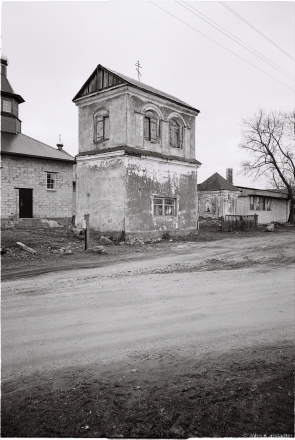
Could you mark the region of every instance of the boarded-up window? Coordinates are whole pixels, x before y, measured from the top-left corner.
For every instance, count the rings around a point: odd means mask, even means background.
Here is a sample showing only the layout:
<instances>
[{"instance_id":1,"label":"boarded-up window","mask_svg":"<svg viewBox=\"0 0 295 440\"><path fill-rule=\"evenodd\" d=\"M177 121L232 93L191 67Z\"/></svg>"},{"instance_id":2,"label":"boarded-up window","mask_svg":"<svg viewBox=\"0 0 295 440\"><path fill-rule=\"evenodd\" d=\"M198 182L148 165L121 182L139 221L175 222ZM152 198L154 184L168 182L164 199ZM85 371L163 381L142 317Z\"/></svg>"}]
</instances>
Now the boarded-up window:
<instances>
[{"instance_id":1,"label":"boarded-up window","mask_svg":"<svg viewBox=\"0 0 295 440\"><path fill-rule=\"evenodd\" d=\"M182 128L175 120L171 120L169 123L170 142L170 146L178 148L181 148L181 128Z\"/></svg>"},{"instance_id":2,"label":"boarded-up window","mask_svg":"<svg viewBox=\"0 0 295 440\"><path fill-rule=\"evenodd\" d=\"M3 100L3 110L4 112L8 112L11 113L12 106L11 101L5 100Z\"/></svg>"},{"instance_id":3,"label":"boarded-up window","mask_svg":"<svg viewBox=\"0 0 295 440\"><path fill-rule=\"evenodd\" d=\"M109 116L100 116L96 118L96 141L106 140L109 139Z\"/></svg>"},{"instance_id":4,"label":"boarded-up window","mask_svg":"<svg viewBox=\"0 0 295 440\"><path fill-rule=\"evenodd\" d=\"M150 132L150 118L146 117L144 119L144 136L146 140L149 140Z\"/></svg>"},{"instance_id":5,"label":"boarded-up window","mask_svg":"<svg viewBox=\"0 0 295 440\"><path fill-rule=\"evenodd\" d=\"M174 198L166 198L162 197L164 198L157 198L153 199L153 212L155 216L176 216L176 199Z\"/></svg>"},{"instance_id":6,"label":"boarded-up window","mask_svg":"<svg viewBox=\"0 0 295 440\"><path fill-rule=\"evenodd\" d=\"M158 120L153 113L153 112L150 111L146 113L144 120L144 138L152 142L157 142L158 132Z\"/></svg>"}]
</instances>

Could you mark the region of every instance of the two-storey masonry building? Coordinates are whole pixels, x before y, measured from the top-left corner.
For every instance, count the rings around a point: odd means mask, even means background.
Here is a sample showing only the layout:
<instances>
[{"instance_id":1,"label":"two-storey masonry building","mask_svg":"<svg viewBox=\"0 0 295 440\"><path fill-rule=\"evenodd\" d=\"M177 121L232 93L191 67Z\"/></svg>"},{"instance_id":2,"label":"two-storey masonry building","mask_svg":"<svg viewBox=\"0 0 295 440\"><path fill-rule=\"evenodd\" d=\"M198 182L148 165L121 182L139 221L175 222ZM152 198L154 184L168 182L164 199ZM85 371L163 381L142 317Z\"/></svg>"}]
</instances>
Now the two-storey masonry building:
<instances>
[{"instance_id":1,"label":"two-storey masonry building","mask_svg":"<svg viewBox=\"0 0 295 440\"><path fill-rule=\"evenodd\" d=\"M200 163L195 158L195 119L200 111L172 96L102 66L99 64L73 100L79 109L79 153L76 157L77 167L76 222L82 224L85 215L89 215L90 227L105 233L122 234L126 236L157 237L168 231L170 235L185 234L198 231L197 172Z\"/></svg>"}]
</instances>

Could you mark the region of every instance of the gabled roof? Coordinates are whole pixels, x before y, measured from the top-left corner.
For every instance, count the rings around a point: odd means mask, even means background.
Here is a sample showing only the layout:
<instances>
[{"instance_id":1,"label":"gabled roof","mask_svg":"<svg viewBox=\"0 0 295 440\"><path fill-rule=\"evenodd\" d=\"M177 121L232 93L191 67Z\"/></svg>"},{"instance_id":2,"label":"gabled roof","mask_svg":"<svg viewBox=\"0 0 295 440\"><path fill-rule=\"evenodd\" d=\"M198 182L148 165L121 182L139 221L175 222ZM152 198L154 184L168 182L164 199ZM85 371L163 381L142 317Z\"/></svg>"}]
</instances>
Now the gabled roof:
<instances>
[{"instance_id":1,"label":"gabled roof","mask_svg":"<svg viewBox=\"0 0 295 440\"><path fill-rule=\"evenodd\" d=\"M1 93L6 94L6 95L15 97L19 103L25 102L23 98L19 95L15 94L13 89L7 78L4 74L1 74Z\"/></svg>"},{"instance_id":2,"label":"gabled roof","mask_svg":"<svg viewBox=\"0 0 295 440\"><path fill-rule=\"evenodd\" d=\"M45 144L21 133L15 134L5 132L1 132L1 154L15 155L32 157L50 159L69 162L74 164L75 160L73 157L64 151L61 151Z\"/></svg>"},{"instance_id":3,"label":"gabled roof","mask_svg":"<svg viewBox=\"0 0 295 440\"><path fill-rule=\"evenodd\" d=\"M235 191L239 191L239 189L221 176L217 172L210 177L202 183L197 185L198 189L198 191L217 191L224 190Z\"/></svg>"},{"instance_id":4,"label":"gabled roof","mask_svg":"<svg viewBox=\"0 0 295 440\"><path fill-rule=\"evenodd\" d=\"M154 88L143 83L135 80L127 76L114 71L103 66L99 64L91 75L73 99L74 103L78 99L85 96L116 86L121 85L130 85L150 93L157 96L163 97L176 103L186 107L199 113L200 111L186 103L171 95ZM105 77L107 74L107 80Z\"/></svg>"},{"instance_id":5,"label":"gabled roof","mask_svg":"<svg viewBox=\"0 0 295 440\"><path fill-rule=\"evenodd\" d=\"M79 154L75 157L79 157L91 155L97 155L105 153L109 153L119 151L124 151L128 155L136 156L140 157L143 156L147 156L156 157L169 160L173 160L188 163L197 165L201 165L201 163L195 159L191 159L170 155L160 153L147 150L143 150L138 148L130 147L126 145L123 145L111 148L107 148L99 150L93 150L84 152Z\"/></svg>"}]
</instances>

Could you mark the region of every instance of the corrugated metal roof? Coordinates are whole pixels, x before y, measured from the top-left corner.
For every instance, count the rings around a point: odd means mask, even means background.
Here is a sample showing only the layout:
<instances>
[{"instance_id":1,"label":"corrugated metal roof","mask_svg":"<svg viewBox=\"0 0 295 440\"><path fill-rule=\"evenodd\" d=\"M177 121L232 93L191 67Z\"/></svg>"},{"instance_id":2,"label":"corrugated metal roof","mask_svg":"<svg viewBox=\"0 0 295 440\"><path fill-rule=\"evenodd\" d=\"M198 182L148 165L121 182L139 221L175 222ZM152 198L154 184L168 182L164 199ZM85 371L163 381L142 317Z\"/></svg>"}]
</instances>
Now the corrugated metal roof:
<instances>
[{"instance_id":1,"label":"corrugated metal roof","mask_svg":"<svg viewBox=\"0 0 295 440\"><path fill-rule=\"evenodd\" d=\"M107 148L100 150L94 150L86 152L81 153L76 156L77 157L92 155L97 155L110 152L121 151L123 150L126 153L130 155L141 156L149 156L156 157L164 159L173 160L199 165L201 165L201 163L195 159L189 159L171 155L167 155L151 151L139 149L131 147L124 145L119 146L112 148Z\"/></svg>"},{"instance_id":2,"label":"corrugated metal roof","mask_svg":"<svg viewBox=\"0 0 295 440\"><path fill-rule=\"evenodd\" d=\"M152 93L166 98L173 101L190 108L198 112L200 112L199 110L186 103L178 98L159 90L143 83L139 81L137 81L125 75L118 73L107 68L105 68L105 69L118 76L130 84L135 86L136 87L141 89Z\"/></svg>"},{"instance_id":3,"label":"corrugated metal roof","mask_svg":"<svg viewBox=\"0 0 295 440\"><path fill-rule=\"evenodd\" d=\"M221 176L217 172L210 177L202 183L198 185L198 190L201 191L213 191L224 190L235 191L239 191L239 189Z\"/></svg>"},{"instance_id":4,"label":"corrugated metal roof","mask_svg":"<svg viewBox=\"0 0 295 440\"><path fill-rule=\"evenodd\" d=\"M75 162L75 158L70 155L64 151L61 151L45 144L30 137L21 133L16 134L1 132L1 154L8 154L44 158L51 159L70 162Z\"/></svg>"},{"instance_id":5,"label":"corrugated metal roof","mask_svg":"<svg viewBox=\"0 0 295 440\"><path fill-rule=\"evenodd\" d=\"M101 68L112 74L116 76L128 84L140 89L161 97L168 99L193 110L199 113L200 111L190 105L171 95L138 81L135 80L127 76L112 70L99 64L95 70L90 76L86 82L79 91L76 95L73 100L74 101L79 98L82 97L81 93L84 88L87 84L89 79L96 73L97 69ZM100 89L103 90L105 89Z\"/></svg>"}]
</instances>

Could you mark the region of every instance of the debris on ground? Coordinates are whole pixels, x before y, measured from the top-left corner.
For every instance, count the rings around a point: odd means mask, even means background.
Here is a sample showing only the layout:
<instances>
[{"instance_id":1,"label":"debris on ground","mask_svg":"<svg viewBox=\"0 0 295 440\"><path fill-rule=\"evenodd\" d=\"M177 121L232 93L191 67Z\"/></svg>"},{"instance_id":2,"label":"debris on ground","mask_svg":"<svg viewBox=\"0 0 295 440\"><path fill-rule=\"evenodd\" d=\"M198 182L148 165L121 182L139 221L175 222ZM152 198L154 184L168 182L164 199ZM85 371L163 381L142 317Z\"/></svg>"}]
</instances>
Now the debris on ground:
<instances>
[{"instance_id":1,"label":"debris on ground","mask_svg":"<svg viewBox=\"0 0 295 440\"><path fill-rule=\"evenodd\" d=\"M274 230L274 224L268 224L270 225L266 225L266 232L273 232Z\"/></svg>"},{"instance_id":2,"label":"debris on ground","mask_svg":"<svg viewBox=\"0 0 295 440\"><path fill-rule=\"evenodd\" d=\"M31 253L35 255L37 253L36 250L31 248L20 242L16 242L17 245L23 248L23 250L24 250Z\"/></svg>"},{"instance_id":3,"label":"debris on ground","mask_svg":"<svg viewBox=\"0 0 295 440\"><path fill-rule=\"evenodd\" d=\"M103 245L108 246L113 245L113 242L108 238L104 236L101 236L100 239L100 243Z\"/></svg>"},{"instance_id":4,"label":"debris on ground","mask_svg":"<svg viewBox=\"0 0 295 440\"><path fill-rule=\"evenodd\" d=\"M100 253L98 254L106 253L104 246L96 246L89 248L85 251L87 252Z\"/></svg>"}]
</instances>

